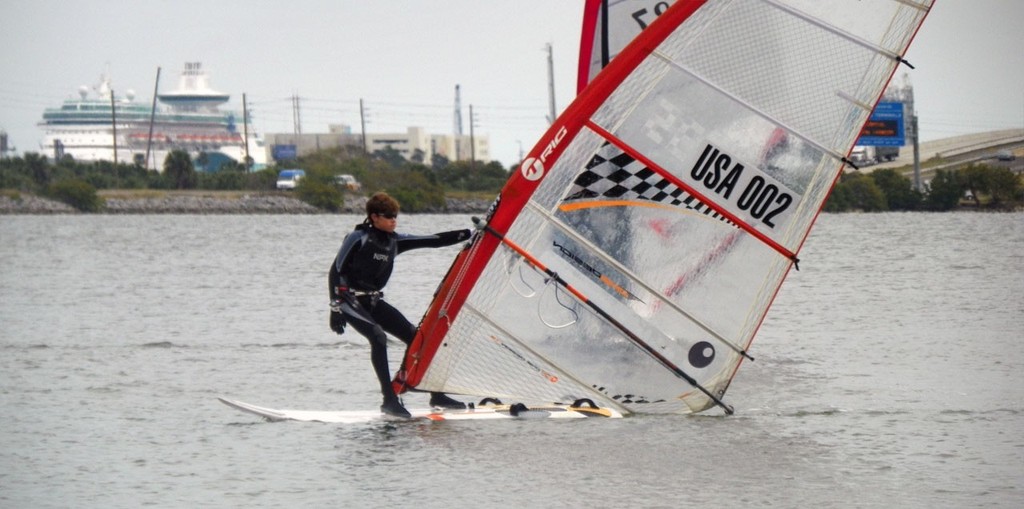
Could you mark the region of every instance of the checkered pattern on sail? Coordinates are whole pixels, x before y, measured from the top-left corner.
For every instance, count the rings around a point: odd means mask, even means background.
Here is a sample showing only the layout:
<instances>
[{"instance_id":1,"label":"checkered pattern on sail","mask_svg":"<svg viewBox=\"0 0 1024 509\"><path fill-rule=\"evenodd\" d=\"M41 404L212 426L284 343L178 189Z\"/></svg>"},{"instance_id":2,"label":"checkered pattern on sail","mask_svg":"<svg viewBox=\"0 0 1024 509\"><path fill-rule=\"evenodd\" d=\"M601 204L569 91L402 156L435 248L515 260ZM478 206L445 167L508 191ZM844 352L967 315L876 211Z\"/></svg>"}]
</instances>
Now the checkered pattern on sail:
<instances>
[{"instance_id":1,"label":"checkered pattern on sail","mask_svg":"<svg viewBox=\"0 0 1024 509\"><path fill-rule=\"evenodd\" d=\"M582 200L592 198L600 198L622 200L646 200L689 209L732 224L731 222L699 199L668 181L646 166L610 143L606 143L592 158L583 172L577 176L564 201Z\"/></svg>"}]
</instances>

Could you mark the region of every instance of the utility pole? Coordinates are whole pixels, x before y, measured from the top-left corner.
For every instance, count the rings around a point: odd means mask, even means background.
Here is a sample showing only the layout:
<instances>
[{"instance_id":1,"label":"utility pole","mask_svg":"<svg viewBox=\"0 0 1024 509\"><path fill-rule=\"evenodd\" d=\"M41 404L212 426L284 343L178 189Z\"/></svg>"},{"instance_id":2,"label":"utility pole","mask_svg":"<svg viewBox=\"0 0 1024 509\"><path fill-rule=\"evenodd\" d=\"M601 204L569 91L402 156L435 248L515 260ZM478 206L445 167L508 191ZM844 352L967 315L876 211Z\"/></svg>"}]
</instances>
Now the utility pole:
<instances>
[{"instance_id":1,"label":"utility pole","mask_svg":"<svg viewBox=\"0 0 1024 509\"><path fill-rule=\"evenodd\" d=\"M455 155L454 160L460 160L462 153L461 148L462 134L463 136L462 126L461 103L460 85L456 84L455 89L454 118L454 127L453 132L455 139Z\"/></svg>"},{"instance_id":2,"label":"utility pole","mask_svg":"<svg viewBox=\"0 0 1024 509\"><path fill-rule=\"evenodd\" d=\"M294 94L292 98L293 106L293 131L294 135L298 136L302 133L301 126L300 101L298 94Z\"/></svg>"},{"instance_id":3,"label":"utility pole","mask_svg":"<svg viewBox=\"0 0 1024 509\"><path fill-rule=\"evenodd\" d=\"M364 156L368 156L368 148L367 146L365 113L363 99L361 98L359 103L360 105L360 115L361 123L362 143Z\"/></svg>"},{"instance_id":4,"label":"utility pole","mask_svg":"<svg viewBox=\"0 0 1024 509\"><path fill-rule=\"evenodd\" d=\"M470 167L471 173L475 168L475 141L474 132L475 118L473 112L473 107L471 103L469 106L470 128L470 142L471 162Z\"/></svg>"},{"instance_id":5,"label":"utility pole","mask_svg":"<svg viewBox=\"0 0 1024 509\"><path fill-rule=\"evenodd\" d=\"M158 66L154 88L151 110L151 115L150 119L145 160L144 165L148 169L150 161L151 147L152 143L155 115L155 109L157 100L159 83L161 68ZM154 160L154 170L157 170L156 164Z\"/></svg>"},{"instance_id":6,"label":"utility pole","mask_svg":"<svg viewBox=\"0 0 1024 509\"><path fill-rule=\"evenodd\" d=\"M549 119L549 124L553 124L556 118L556 108L555 99L554 78L553 48L551 43L547 43L546 47L548 55L548 67L549 89L549 105L550 111L548 121Z\"/></svg>"},{"instance_id":7,"label":"utility pole","mask_svg":"<svg viewBox=\"0 0 1024 509\"><path fill-rule=\"evenodd\" d=\"M115 101L114 96L115 96L113 88L110 91L111 110L112 122L113 144L113 154L115 177L116 178L117 165L118 161L117 150L117 139L116 116Z\"/></svg>"},{"instance_id":8,"label":"utility pole","mask_svg":"<svg viewBox=\"0 0 1024 509\"><path fill-rule=\"evenodd\" d=\"M244 163L245 167L245 172L249 173L251 169L251 160L249 152L248 135L248 126L249 122L247 108L246 94L242 93L243 111L243 139L245 159Z\"/></svg>"},{"instance_id":9,"label":"utility pole","mask_svg":"<svg viewBox=\"0 0 1024 509\"><path fill-rule=\"evenodd\" d=\"M913 163L914 185L915 189L920 193L923 189L921 178L920 158L919 151L918 122L918 118L915 111L913 112L911 118L911 122L913 150Z\"/></svg>"}]
</instances>

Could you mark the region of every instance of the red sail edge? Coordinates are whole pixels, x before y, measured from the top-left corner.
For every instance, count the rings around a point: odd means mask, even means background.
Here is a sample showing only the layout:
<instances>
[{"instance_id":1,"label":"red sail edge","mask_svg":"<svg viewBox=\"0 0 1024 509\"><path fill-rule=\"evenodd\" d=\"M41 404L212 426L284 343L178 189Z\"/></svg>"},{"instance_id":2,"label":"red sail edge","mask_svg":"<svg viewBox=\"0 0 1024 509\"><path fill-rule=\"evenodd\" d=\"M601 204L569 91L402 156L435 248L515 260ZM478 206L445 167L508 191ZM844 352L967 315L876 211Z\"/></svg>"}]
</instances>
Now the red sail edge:
<instances>
[{"instance_id":1,"label":"red sail edge","mask_svg":"<svg viewBox=\"0 0 1024 509\"><path fill-rule=\"evenodd\" d=\"M597 35L598 24L601 16L607 16L607 13L602 13L601 10L603 0L586 0L584 8L583 22L581 34L581 42L578 63L577 90L577 94L580 94L589 82L590 68L590 61L594 48L594 42Z\"/></svg>"},{"instance_id":2,"label":"red sail edge","mask_svg":"<svg viewBox=\"0 0 1024 509\"><path fill-rule=\"evenodd\" d=\"M586 122L645 57L704 4L707 0L677 1L623 50L566 109L546 132L521 165L510 177L501 191L488 219L488 225L503 236L544 178L529 179L526 175L536 171L547 172L584 127ZM464 250L457 256L422 320L417 335L406 351L402 367L396 375L394 381L395 390L399 393L418 386L472 289L501 242L494 235L476 235L473 248Z\"/></svg>"}]
</instances>

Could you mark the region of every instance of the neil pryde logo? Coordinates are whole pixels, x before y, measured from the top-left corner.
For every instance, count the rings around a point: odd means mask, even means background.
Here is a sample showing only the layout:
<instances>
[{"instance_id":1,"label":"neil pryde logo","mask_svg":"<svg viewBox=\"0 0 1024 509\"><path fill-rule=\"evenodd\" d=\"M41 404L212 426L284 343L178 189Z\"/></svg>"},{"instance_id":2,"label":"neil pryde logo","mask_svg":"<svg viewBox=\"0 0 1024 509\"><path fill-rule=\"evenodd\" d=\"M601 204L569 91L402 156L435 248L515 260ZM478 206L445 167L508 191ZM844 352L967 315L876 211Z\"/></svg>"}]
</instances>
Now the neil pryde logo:
<instances>
[{"instance_id":1,"label":"neil pryde logo","mask_svg":"<svg viewBox=\"0 0 1024 509\"><path fill-rule=\"evenodd\" d=\"M554 150L568 133L566 127L562 126L537 158L527 158L521 165L520 169L523 177L530 181L535 181L539 180L544 176L546 169L545 164Z\"/></svg>"},{"instance_id":2,"label":"neil pryde logo","mask_svg":"<svg viewBox=\"0 0 1024 509\"><path fill-rule=\"evenodd\" d=\"M382 261L387 262L389 257L388 255L380 253L374 253L373 255L373 259L377 261Z\"/></svg>"},{"instance_id":3,"label":"neil pryde logo","mask_svg":"<svg viewBox=\"0 0 1024 509\"><path fill-rule=\"evenodd\" d=\"M565 247L553 241L553 246L558 249L561 255L575 263L579 267L606 285L621 296L627 299L644 302L633 294L592 266L579 256Z\"/></svg>"}]
</instances>

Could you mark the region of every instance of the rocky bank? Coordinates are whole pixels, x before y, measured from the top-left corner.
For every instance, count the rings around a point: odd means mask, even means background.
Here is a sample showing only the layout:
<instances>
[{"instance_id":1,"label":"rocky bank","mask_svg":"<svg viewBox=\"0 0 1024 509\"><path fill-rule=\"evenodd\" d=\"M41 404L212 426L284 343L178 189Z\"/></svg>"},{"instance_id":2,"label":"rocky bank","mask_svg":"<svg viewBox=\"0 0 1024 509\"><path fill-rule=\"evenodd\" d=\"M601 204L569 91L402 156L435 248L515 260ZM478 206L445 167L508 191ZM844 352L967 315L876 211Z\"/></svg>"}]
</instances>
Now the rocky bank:
<instances>
[{"instance_id":1,"label":"rocky bank","mask_svg":"<svg viewBox=\"0 0 1024 509\"><path fill-rule=\"evenodd\" d=\"M105 197L105 208L99 213L114 214L322 214L333 213L316 208L293 197L277 194L246 194L192 193L188 194L171 194L148 197ZM64 203L29 194L19 194L14 196L0 195L0 214L79 214L83 213ZM485 200L462 200L447 198L445 208L422 211L422 213L480 213L486 211L491 203ZM364 212L366 197L346 197L342 213L360 214Z\"/></svg>"}]
</instances>

